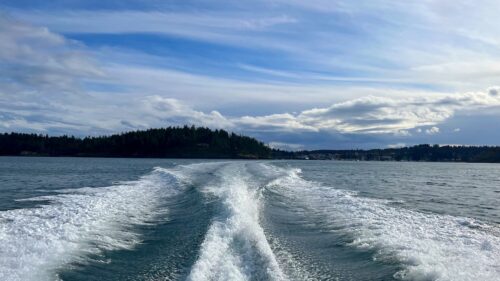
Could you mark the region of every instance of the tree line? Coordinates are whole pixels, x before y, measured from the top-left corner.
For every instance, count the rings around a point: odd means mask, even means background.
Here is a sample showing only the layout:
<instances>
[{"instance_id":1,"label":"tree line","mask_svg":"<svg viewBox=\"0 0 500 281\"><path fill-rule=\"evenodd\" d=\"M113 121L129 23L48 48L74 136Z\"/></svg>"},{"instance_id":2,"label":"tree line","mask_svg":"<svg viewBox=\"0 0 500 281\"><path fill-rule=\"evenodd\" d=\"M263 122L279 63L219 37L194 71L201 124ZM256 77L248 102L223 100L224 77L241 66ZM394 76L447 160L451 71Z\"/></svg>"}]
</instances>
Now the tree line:
<instances>
[{"instance_id":1,"label":"tree line","mask_svg":"<svg viewBox=\"0 0 500 281\"><path fill-rule=\"evenodd\" d=\"M275 157L278 153L286 153L274 150L253 138L239 135L222 130L213 130L201 127L185 126L183 127L172 127L129 132L107 136L103 136L79 138L72 136L52 136L36 134L12 133L6 133L0 134L0 155L49 156L109 157L137 157L160 158L234 158L267 159Z\"/></svg>"},{"instance_id":2,"label":"tree line","mask_svg":"<svg viewBox=\"0 0 500 281\"><path fill-rule=\"evenodd\" d=\"M64 156L87 157L136 157L159 158L217 158L240 159L301 159L334 160L387 161L435 161L458 162L481 162L500 163L500 146L444 146L423 144L409 147L365 150L321 150L290 152L270 148L263 143L253 138L232 133L222 130L212 130L208 128L191 126L171 127L128 132L106 136L101 136L80 138L72 136L52 136L37 134L15 133L6 133L0 134L0 156Z\"/></svg>"},{"instance_id":3,"label":"tree line","mask_svg":"<svg viewBox=\"0 0 500 281\"><path fill-rule=\"evenodd\" d=\"M365 161L408 161L449 162L473 162L500 163L500 147L496 146L442 146L436 145L422 144L408 147L364 150L327 150L305 151L295 153L295 158L308 159L356 160Z\"/></svg>"}]
</instances>

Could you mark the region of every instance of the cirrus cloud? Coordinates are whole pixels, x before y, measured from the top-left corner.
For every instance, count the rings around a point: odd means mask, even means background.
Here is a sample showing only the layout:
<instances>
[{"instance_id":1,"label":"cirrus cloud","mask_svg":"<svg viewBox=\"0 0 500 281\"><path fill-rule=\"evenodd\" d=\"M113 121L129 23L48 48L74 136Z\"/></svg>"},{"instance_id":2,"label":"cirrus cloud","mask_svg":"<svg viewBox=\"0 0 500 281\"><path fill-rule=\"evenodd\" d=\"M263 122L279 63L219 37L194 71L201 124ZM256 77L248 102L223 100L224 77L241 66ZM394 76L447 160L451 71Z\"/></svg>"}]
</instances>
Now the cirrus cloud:
<instances>
[{"instance_id":1,"label":"cirrus cloud","mask_svg":"<svg viewBox=\"0 0 500 281\"><path fill-rule=\"evenodd\" d=\"M304 143L294 140L290 135L302 136L313 135L327 138L335 134L336 140L345 141L350 147L355 140L375 139L382 135L397 138L389 143L410 143L413 136L436 138L446 133L446 123L455 116L479 110L491 110L500 107L500 88L492 87L483 91L420 95L410 91L401 91L396 95L384 94L384 89L360 91L355 99L348 89L321 84L304 84L289 82L239 80L232 77L215 77L180 69L147 65L138 66L114 60L106 61L116 49L89 51L89 47L44 28L20 22L4 15L0 15L0 130L86 135L105 134L129 130L188 124L226 129L254 136L272 136L271 145L291 149L306 148L311 138L303 137ZM237 25L226 30L224 24L211 17L206 19L212 24L211 28L222 29L224 34L238 35L239 31L261 32L292 21L286 17L260 21L237 21ZM238 68L267 75L293 79L304 76L299 73L279 71L241 62ZM413 70L432 74L446 72L449 68L434 67L413 68ZM285 107L275 108L277 104L293 104L297 113ZM231 112L224 112L222 105L236 108ZM163 14L160 19L182 21L182 17L170 19ZM359 82L356 77L348 77L349 82ZM324 74L313 74L316 80ZM265 106L265 112L256 113ZM494 66L487 70L498 71ZM346 79L335 79L344 83ZM251 109L248 102L254 102ZM465 135L465 129L458 135Z\"/></svg>"}]
</instances>

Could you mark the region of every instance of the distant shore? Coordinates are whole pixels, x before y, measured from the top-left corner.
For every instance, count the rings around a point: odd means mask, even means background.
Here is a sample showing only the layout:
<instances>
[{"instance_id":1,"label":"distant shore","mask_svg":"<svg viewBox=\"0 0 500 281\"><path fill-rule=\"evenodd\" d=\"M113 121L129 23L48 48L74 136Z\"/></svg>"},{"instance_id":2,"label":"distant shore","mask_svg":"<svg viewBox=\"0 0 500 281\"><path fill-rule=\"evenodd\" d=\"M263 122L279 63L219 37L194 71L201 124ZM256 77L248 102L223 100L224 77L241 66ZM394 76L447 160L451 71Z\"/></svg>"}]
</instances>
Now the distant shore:
<instances>
[{"instance_id":1,"label":"distant shore","mask_svg":"<svg viewBox=\"0 0 500 281\"><path fill-rule=\"evenodd\" d=\"M500 147L496 146L442 146L436 145L423 144L409 147L380 149L360 150L321 150L294 152L295 158L314 160L343 160L366 161L397 161L420 162L461 162L484 163L500 163Z\"/></svg>"},{"instance_id":2,"label":"distant shore","mask_svg":"<svg viewBox=\"0 0 500 281\"><path fill-rule=\"evenodd\" d=\"M365 150L323 150L301 151L287 151L270 148L263 143L253 138L232 133L222 130L213 130L206 128L183 126L185 127L172 127L129 132L106 136L78 138L73 136L52 136L36 134L12 133L6 133L0 134L0 156L55 157L90 157L121 158L172 158L195 159L281 159L326 160L377 161L447 162L500 163L500 146L444 146L424 144L409 147Z\"/></svg>"}]
</instances>

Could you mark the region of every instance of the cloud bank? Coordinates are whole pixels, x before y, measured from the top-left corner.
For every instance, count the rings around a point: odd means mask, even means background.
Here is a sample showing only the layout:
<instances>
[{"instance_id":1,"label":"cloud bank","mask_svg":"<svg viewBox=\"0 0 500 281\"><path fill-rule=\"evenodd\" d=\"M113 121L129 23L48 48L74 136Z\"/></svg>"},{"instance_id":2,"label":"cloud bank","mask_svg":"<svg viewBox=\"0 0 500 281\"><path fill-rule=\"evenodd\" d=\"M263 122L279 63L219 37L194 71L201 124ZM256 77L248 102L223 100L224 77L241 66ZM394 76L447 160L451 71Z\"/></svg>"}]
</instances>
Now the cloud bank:
<instances>
[{"instance_id":1,"label":"cloud bank","mask_svg":"<svg viewBox=\"0 0 500 281\"><path fill-rule=\"evenodd\" d=\"M423 142L481 142L481 132L495 131L500 104L500 88L494 87L479 91L491 85L499 85L500 59L497 53L499 29L491 22L499 6L489 1L484 2L492 9L474 8L465 1L412 1L401 3L380 0L355 2L314 0L308 1L266 1L232 3L221 1L206 2L200 9L163 5L156 3L134 10L134 5L124 0L119 9L107 6L95 10L82 2L76 10L61 1L34 8L3 5L7 12L0 15L0 132L19 131L55 134L97 135L153 127L190 124L225 129L262 138L272 146L293 149L306 148L315 142L325 146L388 145ZM492 133L490 140L499 139Z\"/></svg>"}]
</instances>

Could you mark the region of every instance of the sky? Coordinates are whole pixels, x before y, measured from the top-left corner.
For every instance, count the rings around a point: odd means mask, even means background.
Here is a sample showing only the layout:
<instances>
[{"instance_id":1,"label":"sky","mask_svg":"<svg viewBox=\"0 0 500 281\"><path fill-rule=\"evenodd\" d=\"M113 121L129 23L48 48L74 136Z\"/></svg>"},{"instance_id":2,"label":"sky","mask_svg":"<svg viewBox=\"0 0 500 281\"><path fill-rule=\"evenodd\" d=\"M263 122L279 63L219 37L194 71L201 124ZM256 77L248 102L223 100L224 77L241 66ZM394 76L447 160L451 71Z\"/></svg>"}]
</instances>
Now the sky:
<instances>
[{"instance_id":1,"label":"sky","mask_svg":"<svg viewBox=\"0 0 500 281\"><path fill-rule=\"evenodd\" d=\"M29 132L53 135L102 135L156 127L191 125L219 128L254 137L273 147L292 150L329 148L335 149L399 147L423 143L461 145L500 145L500 132L500 2L493 0L411 0L403 1L369 0L348 1L332 0L261 0L247 1L201 0L197 1L123 0L56 0L50 1L0 0L0 132Z\"/></svg>"}]
</instances>

